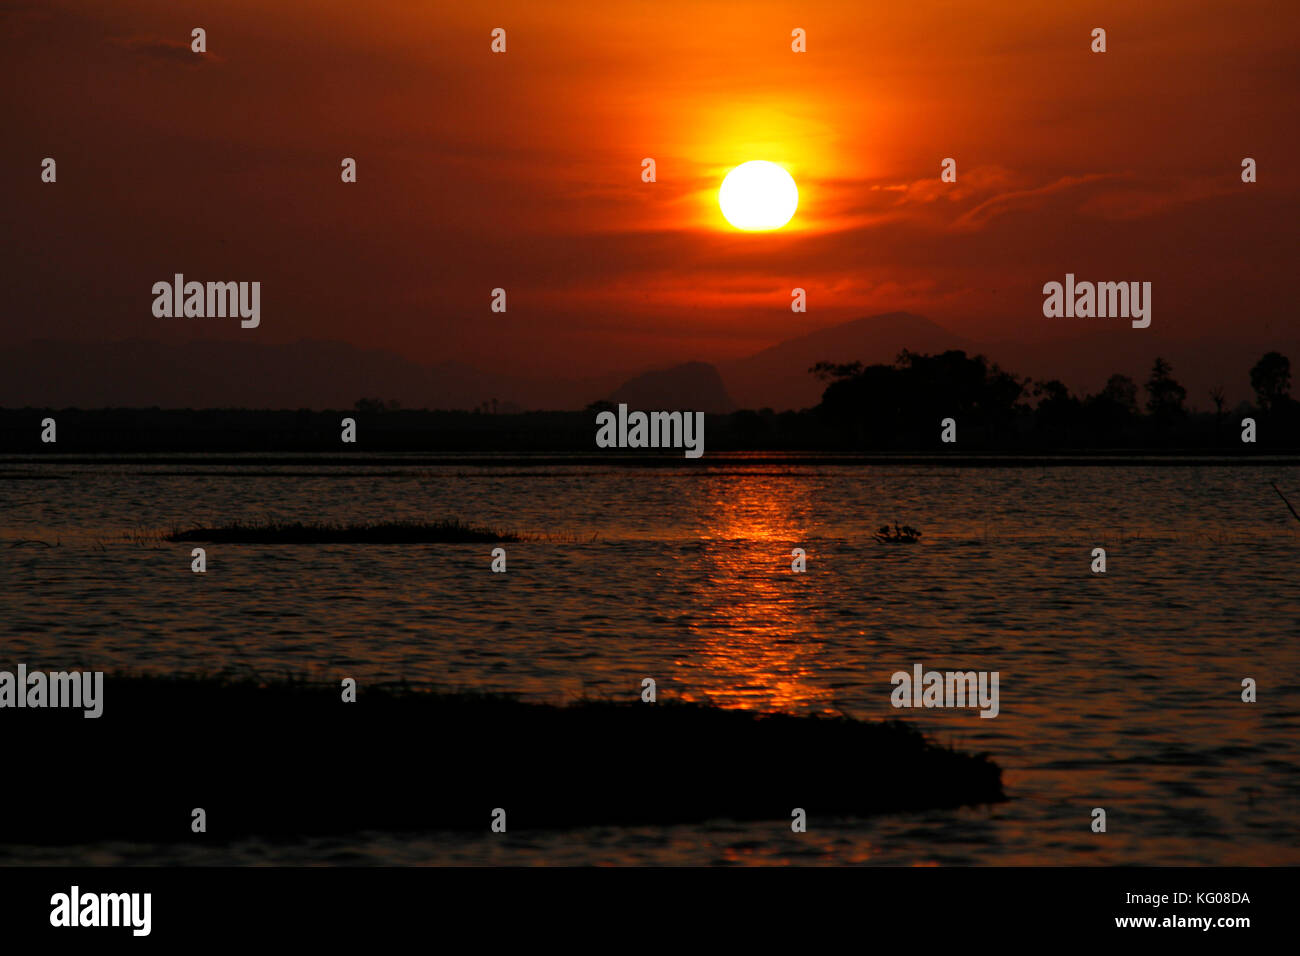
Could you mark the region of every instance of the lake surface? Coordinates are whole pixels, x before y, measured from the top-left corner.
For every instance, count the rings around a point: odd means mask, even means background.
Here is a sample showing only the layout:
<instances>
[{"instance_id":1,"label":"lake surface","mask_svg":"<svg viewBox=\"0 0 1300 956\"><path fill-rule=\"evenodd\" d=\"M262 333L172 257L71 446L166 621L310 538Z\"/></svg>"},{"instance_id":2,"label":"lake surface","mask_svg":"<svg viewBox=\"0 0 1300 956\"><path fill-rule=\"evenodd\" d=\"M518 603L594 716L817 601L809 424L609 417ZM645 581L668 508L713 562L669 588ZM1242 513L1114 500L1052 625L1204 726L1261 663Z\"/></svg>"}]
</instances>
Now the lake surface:
<instances>
[{"instance_id":1,"label":"lake surface","mask_svg":"<svg viewBox=\"0 0 1300 956\"><path fill-rule=\"evenodd\" d=\"M1300 864L1300 530L1269 482L1300 504L1300 469L1280 466L980 468L766 463L710 454L705 467L480 466L419 460L395 465L390 454L382 466L224 461L194 458L92 464L0 456L0 666L209 673L234 667L327 680L407 681L500 691L556 703L582 694L633 699L653 676L661 700L675 697L737 707L907 719L941 742L991 754L1004 769L1005 805L847 821L811 816L808 834L792 834L786 821L574 830L560 832L369 834L275 846L248 841L220 849L138 847L0 848L0 861L453 863ZM507 545L507 574L489 572L491 545L208 546L206 575L190 573L190 546L161 542L159 531L234 521L366 521L446 518L525 533L533 540ZM919 663L926 669L1000 672L1000 715L982 720L974 709L894 710L890 675ZM879 524L896 521L923 531L919 544L882 546L870 537ZM1107 549L1107 574L1090 573L1093 547ZM412 739L422 759L436 760L438 740ZM807 573L791 573L791 549L807 550ZM1106 808L1108 832L1090 831L1092 808ZM1241 702L1241 681L1258 681L1258 703Z\"/></svg>"}]
</instances>

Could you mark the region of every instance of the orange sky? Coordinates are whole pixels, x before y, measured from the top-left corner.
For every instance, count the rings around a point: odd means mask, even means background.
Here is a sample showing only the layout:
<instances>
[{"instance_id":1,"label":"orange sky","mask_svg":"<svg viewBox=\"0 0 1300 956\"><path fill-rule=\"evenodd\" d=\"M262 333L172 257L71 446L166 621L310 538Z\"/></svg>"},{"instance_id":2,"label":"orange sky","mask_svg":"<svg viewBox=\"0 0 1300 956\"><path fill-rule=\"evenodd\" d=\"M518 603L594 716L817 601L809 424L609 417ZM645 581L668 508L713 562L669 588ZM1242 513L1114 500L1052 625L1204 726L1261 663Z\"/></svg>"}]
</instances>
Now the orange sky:
<instances>
[{"instance_id":1,"label":"orange sky","mask_svg":"<svg viewBox=\"0 0 1300 956\"><path fill-rule=\"evenodd\" d=\"M1015 2L612 3L220 2L0 2L0 54L6 63L3 189L5 317L0 340L230 337L278 343L320 337L394 350L422 362L456 359L499 368L560 373L742 355L811 329L874 313L906 308L974 339L1031 338L1088 331L1042 318L1042 284L1072 271L1085 279L1153 281L1155 325L1189 338L1268 333L1291 324L1296 216L1297 5L1288 2L1156 0L1058 4ZM723 173L748 158L782 162L797 178L802 198L794 222L775 234L736 233L723 223L714 200ZM263 321L254 333L220 321L154 319L150 286L178 271L198 280L261 280ZM208 30L207 58L188 52L191 27ZM58 159L58 184L38 182L42 157ZM809 313L790 313L790 288L808 289ZM341 157L358 159L358 184L339 182ZM957 158L958 183L938 182L940 159ZM509 313L489 312L490 289L507 288ZM1240 183L1242 157L1258 160L1260 182ZM1109 52L1090 53L1090 30L1107 28ZM508 53L491 54L489 32L508 30ZM807 30L808 53L790 52L791 28ZM657 159L658 183L640 182L644 156Z\"/></svg>"}]
</instances>

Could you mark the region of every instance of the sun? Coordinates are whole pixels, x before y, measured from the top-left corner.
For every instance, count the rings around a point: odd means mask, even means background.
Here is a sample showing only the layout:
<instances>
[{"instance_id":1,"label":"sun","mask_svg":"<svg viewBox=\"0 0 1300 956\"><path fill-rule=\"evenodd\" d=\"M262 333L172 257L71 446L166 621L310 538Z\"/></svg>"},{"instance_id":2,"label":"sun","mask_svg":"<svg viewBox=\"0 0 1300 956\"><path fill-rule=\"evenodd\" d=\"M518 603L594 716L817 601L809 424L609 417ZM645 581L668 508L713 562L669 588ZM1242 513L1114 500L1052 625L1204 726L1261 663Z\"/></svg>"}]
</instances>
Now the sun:
<instances>
[{"instance_id":1,"label":"sun","mask_svg":"<svg viewBox=\"0 0 1300 956\"><path fill-rule=\"evenodd\" d=\"M779 164L761 160L752 160L737 166L726 175L719 190L719 206L724 217L735 228L748 231L774 230L786 225L794 215L798 204L798 189L791 174Z\"/></svg>"}]
</instances>

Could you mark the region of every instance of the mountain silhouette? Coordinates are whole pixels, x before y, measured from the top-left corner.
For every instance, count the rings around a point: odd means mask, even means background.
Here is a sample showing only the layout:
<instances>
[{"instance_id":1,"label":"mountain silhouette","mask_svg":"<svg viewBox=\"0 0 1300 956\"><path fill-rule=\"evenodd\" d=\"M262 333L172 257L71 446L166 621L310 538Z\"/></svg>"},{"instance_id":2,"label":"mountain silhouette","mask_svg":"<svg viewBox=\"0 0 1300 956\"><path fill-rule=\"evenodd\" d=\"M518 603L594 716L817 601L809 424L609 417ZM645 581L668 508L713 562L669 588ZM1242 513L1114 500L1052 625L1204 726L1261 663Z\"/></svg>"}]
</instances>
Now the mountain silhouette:
<instances>
[{"instance_id":1,"label":"mountain silhouette","mask_svg":"<svg viewBox=\"0 0 1300 956\"><path fill-rule=\"evenodd\" d=\"M742 408L770 407L778 411L811 407L819 401L824 385L808 372L819 361L844 362L861 361L865 364L891 363L904 348L919 352L940 352L950 349L971 349L973 343L922 317L902 311L863 318L809 333L775 345L747 358L719 363L718 368L729 392Z\"/></svg>"},{"instance_id":2,"label":"mountain silhouette","mask_svg":"<svg viewBox=\"0 0 1300 956\"><path fill-rule=\"evenodd\" d=\"M690 362L666 369L644 373L627 381L608 397L612 403L625 403L633 410L690 410L711 413L726 413L738 407L729 394L718 371L713 365L702 362Z\"/></svg>"}]
</instances>

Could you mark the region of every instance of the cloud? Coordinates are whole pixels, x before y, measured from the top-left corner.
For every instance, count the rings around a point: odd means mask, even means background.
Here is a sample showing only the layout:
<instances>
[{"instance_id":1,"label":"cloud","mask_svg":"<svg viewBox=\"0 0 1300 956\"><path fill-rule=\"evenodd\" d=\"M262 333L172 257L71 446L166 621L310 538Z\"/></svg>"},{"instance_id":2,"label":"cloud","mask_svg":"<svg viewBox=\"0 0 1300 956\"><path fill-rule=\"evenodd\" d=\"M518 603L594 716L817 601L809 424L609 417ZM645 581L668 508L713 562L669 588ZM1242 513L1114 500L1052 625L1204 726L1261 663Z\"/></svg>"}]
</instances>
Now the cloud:
<instances>
[{"instance_id":1,"label":"cloud","mask_svg":"<svg viewBox=\"0 0 1300 956\"><path fill-rule=\"evenodd\" d=\"M1086 174L1081 176L1065 176L1042 186L1014 190L996 195L981 202L958 218L954 224L955 228L968 230L982 228L995 218L1012 211L1040 208L1050 197L1104 180L1114 178L1108 174Z\"/></svg>"},{"instance_id":2,"label":"cloud","mask_svg":"<svg viewBox=\"0 0 1300 956\"><path fill-rule=\"evenodd\" d=\"M1080 212L1093 217L1110 220L1133 220L1159 215L1178 205L1193 203L1237 192L1240 188L1235 169L1230 169L1226 175L1191 177L1174 180L1154 179L1132 180L1114 188L1101 191L1085 200L1079 207Z\"/></svg>"},{"instance_id":3,"label":"cloud","mask_svg":"<svg viewBox=\"0 0 1300 956\"><path fill-rule=\"evenodd\" d=\"M207 63L220 62L221 58L211 53L198 54L192 51L190 42L185 42L153 36L111 37L110 43L148 61L182 63L187 66L201 66Z\"/></svg>"},{"instance_id":4,"label":"cloud","mask_svg":"<svg viewBox=\"0 0 1300 956\"><path fill-rule=\"evenodd\" d=\"M1062 175L1045 183L1034 183L1027 175L995 165L962 170L957 183L943 183L937 175L909 182L829 181L821 184L826 192L821 228L834 232L876 228L889 224L911 224L937 231L976 232L986 229L995 221L1011 214L1042 214L1054 211L1104 220L1135 220L1160 216L1182 205L1232 192L1237 182L1233 176L1142 177L1131 172Z\"/></svg>"}]
</instances>

